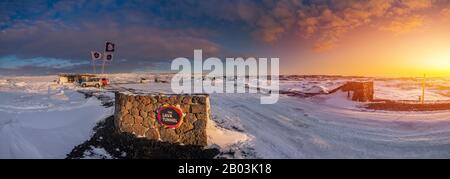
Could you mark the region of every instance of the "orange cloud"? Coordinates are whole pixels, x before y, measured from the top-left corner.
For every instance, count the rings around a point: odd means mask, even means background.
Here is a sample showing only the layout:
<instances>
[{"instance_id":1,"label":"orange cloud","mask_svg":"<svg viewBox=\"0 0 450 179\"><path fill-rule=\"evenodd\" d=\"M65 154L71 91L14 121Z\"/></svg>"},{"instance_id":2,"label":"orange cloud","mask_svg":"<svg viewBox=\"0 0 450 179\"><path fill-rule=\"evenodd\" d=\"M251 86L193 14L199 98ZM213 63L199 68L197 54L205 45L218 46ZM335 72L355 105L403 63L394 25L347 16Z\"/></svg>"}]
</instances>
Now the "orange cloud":
<instances>
[{"instance_id":1,"label":"orange cloud","mask_svg":"<svg viewBox=\"0 0 450 179\"><path fill-rule=\"evenodd\" d=\"M315 36L317 38L313 48L316 51L324 51L333 48L342 36L348 32L363 25L370 23L375 18L384 16L392 6L393 1L387 0L389 1L370 0L366 1L341 1L337 0L333 2L334 6L323 5L321 6L313 6L310 8L306 8L302 11L299 12L299 16L298 27L303 37L309 38Z\"/></svg>"},{"instance_id":2,"label":"orange cloud","mask_svg":"<svg viewBox=\"0 0 450 179\"><path fill-rule=\"evenodd\" d=\"M423 9L424 9L428 8L432 6L432 0L401 0L401 4L405 5L408 8L412 10Z\"/></svg>"},{"instance_id":3,"label":"orange cloud","mask_svg":"<svg viewBox=\"0 0 450 179\"><path fill-rule=\"evenodd\" d=\"M409 32L414 30L424 25L425 21L425 19L423 16L417 15L413 15L415 16L407 17L397 18L391 22L386 26L380 27L380 30L385 31L391 32L397 34L397 35Z\"/></svg>"},{"instance_id":4,"label":"orange cloud","mask_svg":"<svg viewBox=\"0 0 450 179\"><path fill-rule=\"evenodd\" d=\"M254 35L259 36L263 41L268 42L272 42L276 41L279 37L285 30L279 23L275 21L273 17L269 16L264 16L259 19L257 25L258 23L259 28L255 33L254 31Z\"/></svg>"},{"instance_id":5,"label":"orange cloud","mask_svg":"<svg viewBox=\"0 0 450 179\"><path fill-rule=\"evenodd\" d=\"M450 7L446 8L442 10L441 11L441 15L446 19L450 19Z\"/></svg>"},{"instance_id":6,"label":"orange cloud","mask_svg":"<svg viewBox=\"0 0 450 179\"><path fill-rule=\"evenodd\" d=\"M238 16L237 18L250 25L253 30L252 35L259 40L270 43L274 42L281 38L284 34L296 33L305 38L311 39L315 42L313 49L317 51L323 51L334 47L344 35L359 27L372 23L382 21L392 21L380 29L398 34L407 32L422 26L425 20L424 18L420 16L423 11L433 7L436 3L445 4L449 3L436 0L335 0L322 0L305 2L297 0L265 0L258 3L252 3L245 1L239 2L234 10Z\"/></svg>"}]
</instances>

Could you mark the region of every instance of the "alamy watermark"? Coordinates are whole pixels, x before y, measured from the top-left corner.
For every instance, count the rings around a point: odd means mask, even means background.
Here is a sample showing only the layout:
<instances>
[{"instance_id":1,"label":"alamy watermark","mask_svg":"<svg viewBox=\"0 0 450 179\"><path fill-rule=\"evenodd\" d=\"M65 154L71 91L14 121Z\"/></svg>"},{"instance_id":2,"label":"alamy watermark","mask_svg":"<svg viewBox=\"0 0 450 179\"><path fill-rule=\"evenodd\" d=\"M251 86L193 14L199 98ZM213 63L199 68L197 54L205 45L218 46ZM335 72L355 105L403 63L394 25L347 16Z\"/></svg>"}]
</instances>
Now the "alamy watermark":
<instances>
[{"instance_id":1,"label":"alamy watermark","mask_svg":"<svg viewBox=\"0 0 450 179\"><path fill-rule=\"evenodd\" d=\"M246 59L240 58L226 58L224 61L216 57L210 57L203 61L202 50L194 50L194 54L193 65L189 59L182 57L177 58L172 61L171 70L179 71L173 77L171 81L172 92L180 94L183 93L191 94L196 93L261 93L260 104L273 104L277 102L279 97L279 58L270 58L270 61L266 58L257 58L250 57Z\"/></svg>"}]
</instances>

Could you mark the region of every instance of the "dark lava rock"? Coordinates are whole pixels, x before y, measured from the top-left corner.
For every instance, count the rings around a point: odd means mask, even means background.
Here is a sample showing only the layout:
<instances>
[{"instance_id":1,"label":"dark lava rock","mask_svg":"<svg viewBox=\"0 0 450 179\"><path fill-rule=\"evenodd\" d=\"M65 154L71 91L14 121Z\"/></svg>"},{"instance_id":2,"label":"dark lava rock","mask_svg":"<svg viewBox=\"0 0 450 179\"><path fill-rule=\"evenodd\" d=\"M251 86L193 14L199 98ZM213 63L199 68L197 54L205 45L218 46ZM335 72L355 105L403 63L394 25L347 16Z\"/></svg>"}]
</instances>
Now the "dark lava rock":
<instances>
[{"instance_id":1,"label":"dark lava rock","mask_svg":"<svg viewBox=\"0 0 450 179\"><path fill-rule=\"evenodd\" d=\"M215 157L221 152L217 149L206 149L200 146L179 145L142 138L138 138L131 134L127 133L120 133L115 131L114 122L114 116L111 116L106 119L98 123L94 130L94 135L88 140L74 148L67 156L68 159L76 159L83 158L85 152L91 150L91 147L102 148L106 150L113 158L124 159L210 159Z\"/></svg>"}]
</instances>

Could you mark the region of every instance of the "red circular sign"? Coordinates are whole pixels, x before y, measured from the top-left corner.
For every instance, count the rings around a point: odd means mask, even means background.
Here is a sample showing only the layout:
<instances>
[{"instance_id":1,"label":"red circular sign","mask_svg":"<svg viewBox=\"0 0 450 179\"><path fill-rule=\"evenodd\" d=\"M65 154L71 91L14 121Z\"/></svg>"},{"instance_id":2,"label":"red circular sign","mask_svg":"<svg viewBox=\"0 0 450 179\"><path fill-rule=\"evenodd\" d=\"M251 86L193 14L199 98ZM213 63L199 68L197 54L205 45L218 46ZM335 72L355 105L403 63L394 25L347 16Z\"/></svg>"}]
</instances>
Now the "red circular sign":
<instances>
[{"instance_id":1,"label":"red circular sign","mask_svg":"<svg viewBox=\"0 0 450 179\"><path fill-rule=\"evenodd\" d=\"M162 125L168 128L178 128L181 124L183 120L183 115L182 110L174 106L163 106L158 109L157 116L158 122Z\"/></svg>"}]
</instances>

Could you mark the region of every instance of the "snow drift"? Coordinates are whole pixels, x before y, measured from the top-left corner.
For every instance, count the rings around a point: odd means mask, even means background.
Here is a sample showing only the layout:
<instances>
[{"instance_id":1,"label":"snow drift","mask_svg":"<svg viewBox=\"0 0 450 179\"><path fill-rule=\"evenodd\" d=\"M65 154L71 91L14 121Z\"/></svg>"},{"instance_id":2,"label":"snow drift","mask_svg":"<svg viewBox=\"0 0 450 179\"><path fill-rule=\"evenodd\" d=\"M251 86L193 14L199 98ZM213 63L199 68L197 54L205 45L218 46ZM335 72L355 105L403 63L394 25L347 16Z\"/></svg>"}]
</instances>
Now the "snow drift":
<instances>
[{"instance_id":1,"label":"snow drift","mask_svg":"<svg viewBox=\"0 0 450 179\"><path fill-rule=\"evenodd\" d=\"M0 112L0 158L65 158L66 154L70 152L73 147L88 139L96 122L112 114L112 111L103 107L99 101L94 98L85 99L81 94L75 94L71 97L74 101L61 100L57 98L53 99L49 99L40 95L33 95L31 99L38 99L45 103L45 99L59 104L58 106L52 105L46 105L24 108L21 103L16 103L17 107L13 104L5 105L5 103L12 102L7 100L1 101ZM7 95L12 101L20 99L24 93L8 93ZM23 101L29 104L38 103L40 101ZM75 97L78 101L76 103Z\"/></svg>"}]
</instances>

